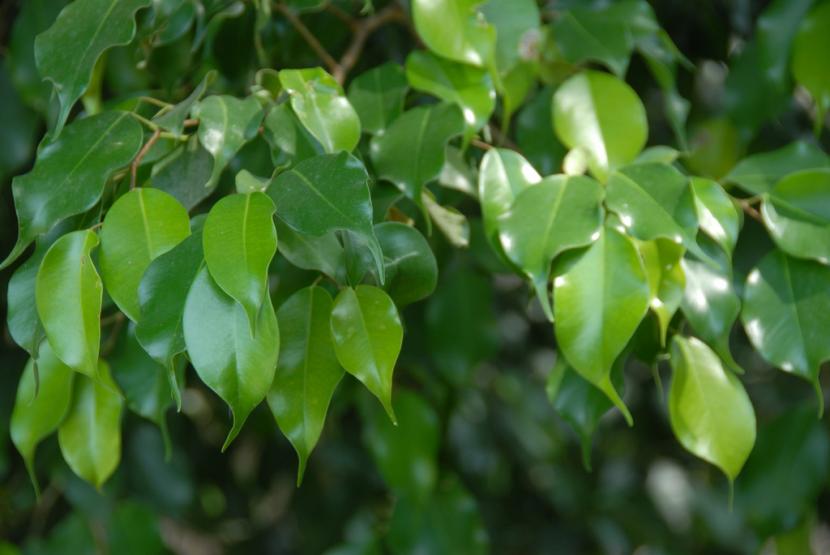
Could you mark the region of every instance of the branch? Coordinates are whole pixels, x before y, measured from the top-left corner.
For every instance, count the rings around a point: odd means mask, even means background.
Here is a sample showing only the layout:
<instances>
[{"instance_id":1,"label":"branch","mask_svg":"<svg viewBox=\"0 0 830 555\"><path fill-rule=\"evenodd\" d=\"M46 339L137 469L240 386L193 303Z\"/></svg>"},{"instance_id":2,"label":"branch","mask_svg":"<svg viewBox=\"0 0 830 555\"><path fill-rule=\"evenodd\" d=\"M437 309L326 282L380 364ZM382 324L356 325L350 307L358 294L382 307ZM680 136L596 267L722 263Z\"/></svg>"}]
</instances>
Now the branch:
<instances>
[{"instance_id":1,"label":"branch","mask_svg":"<svg viewBox=\"0 0 830 555\"><path fill-rule=\"evenodd\" d=\"M290 23L304 39L308 45L312 48L328 69L330 73L334 73L338 70L339 66L337 62L328 52L294 12L287 6L281 3L276 3L275 7Z\"/></svg>"},{"instance_id":2,"label":"branch","mask_svg":"<svg viewBox=\"0 0 830 555\"><path fill-rule=\"evenodd\" d=\"M141 161L161 136L161 130L156 128L147 143L142 147L131 164L130 171L131 171L130 188L131 190L135 188L136 184L138 166L140 165Z\"/></svg>"},{"instance_id":3,"label":"branch","mask_svg":"<svg viewBox=\"0 0 830 555\"><path fill-rule=\"evenodd\" d=\"M356 21L354 25L354 35L351 43L332 73L335 79L342 85L348 74L353 68L361 54L368 38L373 32L388 22L393 22L407 23L407 18L405 13L397 3L387 5L384 9L370 17Z\"/></svg>"},{"instance_id":4,"label":"branch","mask_svg":"<svg viewBox=\"0 0 830 555\"><path fill-rule=\"evenodd\" d=\"M738 199L739 204L744 213L759 222L763 224L763 219L761 215L758 211L753 205L753 199Z\"/></svg>"}]
</instances>

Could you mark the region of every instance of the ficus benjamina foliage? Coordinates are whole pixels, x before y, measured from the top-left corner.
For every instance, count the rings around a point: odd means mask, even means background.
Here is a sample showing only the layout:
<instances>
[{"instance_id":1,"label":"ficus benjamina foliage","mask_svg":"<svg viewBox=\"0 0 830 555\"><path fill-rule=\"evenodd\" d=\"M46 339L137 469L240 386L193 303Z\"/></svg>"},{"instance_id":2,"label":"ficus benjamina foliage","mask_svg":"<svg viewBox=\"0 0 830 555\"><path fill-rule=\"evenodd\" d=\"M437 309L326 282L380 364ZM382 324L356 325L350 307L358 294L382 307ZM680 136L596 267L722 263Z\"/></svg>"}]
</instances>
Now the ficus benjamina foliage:
<instances>
[{"instance_id":1,"label":"ficus benjamina foliage","mask_svg":"<svg viewBox=\"0 0 830 555\"><path fill-rule=\"evenodd\" d=\"M769 540L778 553L825 553L830 535L830 448L821 369L830 358L830 160L826 127L830 98L830 2L822 0L699 3L505 0L26 0L0 6L0 151L2 278L7 283L5 368L8 403L0 423L20 457L0 458L0 476L11 476L0 501L0 553L188 552L205 540L204 552L466 553L649 553L758 552ZM202 459L231 467L243 494L183 472ZM288 533L280 520L292 496L318 508L292 508L292 522L331 518L333 531ZM259 460L277 447L298 489L265 479L269 493L253 493L270 468ZM190 513L207 538L174 539ZM71 508L57 525L53 505L64 496ZM236 529L208 530L227 517L243 520Z\"/></svg>"}]
</instances>

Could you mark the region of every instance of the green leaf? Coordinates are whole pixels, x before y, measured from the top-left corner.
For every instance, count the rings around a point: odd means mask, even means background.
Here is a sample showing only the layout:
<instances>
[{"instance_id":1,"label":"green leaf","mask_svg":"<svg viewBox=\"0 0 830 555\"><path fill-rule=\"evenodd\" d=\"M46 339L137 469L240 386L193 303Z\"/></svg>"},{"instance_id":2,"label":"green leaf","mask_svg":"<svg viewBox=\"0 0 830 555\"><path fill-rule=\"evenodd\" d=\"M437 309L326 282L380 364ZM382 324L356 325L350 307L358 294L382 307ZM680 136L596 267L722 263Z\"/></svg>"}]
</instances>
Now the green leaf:
<instances>
[{"instance_id":1,"label":"green leaf","mask_svg":"<svg viewBox=\"0 0 830 555\"><path fill-rule=\"evenodd\" d=\"M363 73L354 78L349 85L348 99L359 117L363 131L373 134L383 133L395 119L402 113L405 99L409 87L403 67L393 62L388 62Z\"/></svg>"},{"instance_id":2,"label":"green leaf","mask_svg":"<svg viewBox=\"0 0 830 555\"><path fill-rule=\"evenodd\" d=\"M188 293L183 316L183 331L188 353L194 368L202 381L230 406L233 417L233 424L223 446L223 452L238 434L251 411L266 397L274 378L280 346L280 337L277 320L268 294L258 316L253 336L244 308L222 291L210 276L207 267L202 267Z\"/></svg>"},{"instance_id":3,"label":"green leaf","mask_svg":"<svg viewBox=\"0 0 830 555\"><path fill-rule=\"evenodd\" d=\"M423 235L413 227L397 222L385 222L376 225L374 229L383 253L386 278L384 288L397 306L402 307L430 296L435 289L438 277L437 263L430 247Z\"/></svg>"},{"instance_id":4,"label":"green leaf","mask_svg":"<svg viewBox=\"0 0 830 555\"><path fill-rule=\"evenodd\" d=\"M744 303L741 316L747 335L755 348L770 364L808 380L814 386L820 405L820 413L823 408L823 397L818 376L821 363L830 359L830 344L826 340L826 330L830 328L830 268L817 263L793 258L775 249L764 257L748 275L744 291Z\"/></svg>"},{"instance_id":5,"label":"green leaf","mask_svg":"<svg viewBox=\"0 0 830 555\"><path fill-rule=\"evenodd\" d=\"M800 141L796 141L780 149L770 152L755 154L747 157L736 164L723 181L734 183L749 193L757 195L769 192L778 181L786 175L800 170L830 168L830 158L818 147L811 143Z\"/></svg>"},{"instance_id":6,"label":"green leaf","mask_svg":"<svg viewBox=\"0 0 830 555\"><path fill-rule=\"evenodd\" d=\"M413 0L411 4L412 16L417 33L429 49L439 55L452 60L480 67L489 66L493 61L496 38L496 29L478 15L477 7L483 0Z\"/></svg>"},{"instance_id":7,"label":"green leaf","mask_svg":"<svg viewBox=\"0 0 830 555\"><path fill-rule=\"evenodd\" d=\"M481 128L487 123L495 108L496 94L491 78L483 69L441 58L429 52L415 50L406 59L406 76L412 88L432 94L447 102L455 104L460 108L468 131L467 136L471 136L473 132Z\"/></svg>"},{"instance_id":8,"label":"green leaf","mask_svg":"<svg viewBox=\"0 0 830 555\"><path fill-rule=\"evenodd\" d=\"M263 123L263 135L271 148L271 155L274 165L278 167L286 167L323 153L323 148L319 143L300 122L287 103L275 106L270 110Z\"/></svg>"},{"instance_id":9,"label":"green leaf","mask_svg":"<svg viewBox=\"0 0 830 555\"><path fill-rule=\"evenodd\" d=\"M72 396L72 385L74 372L55 356L47 341L40 346L37 363L31 358L24 369L19 382L13 410L9 426L9 431L12 441L23 459L36 490L38 489L34 463L37 445L56 430L67 414Z\"/></svg>"},{"instance_id":10,"label":"green leaf","mask_svg":"<svg viewBox=\"0 0 830 555\"><path fill-rule=\"evenodd\" d=\"M345 255L343 247L337 237L337 232L333 231L321 236L309 236L297 232L277 218L276 225L279 239L278 248L281 255L295 266L302 269L319 271L338 282L340 270L345 264L344 259Z\"/></svg>"},{"instance_id":11,"label":"green leaf","mask_svg":"<svg viewBox=\"0 0 830 555\"><path fill-rule=\"evenodd\" d=\"M397 422L391 400L394 368L402 345L403 327L395 304L383 290L369 285L359 285L354 289L350 287L342 289L336 298L331 316L331 330L337 358L345 370L357 378L381 403L392 422Z\"/></svg>"},{"instance_id":12,"label":"green leaf","mask_svg":"<svg viewBox=\"0 0 830 555\"><path fill-rule=\"evenodd\" d=\"M125 112L106 112L99 115L80 120L68 126L60 138L40 149L34 168L28 173L14 179L12 186L18 220L18 238L13 250L0 265L0 269L5 268L17 259L36 237L47 232L60 221L88 210L97 203L112 172L128 164L140 149L143 137L140 124Z\"/></svg>"},{"instance_id":13,"label":"green leaf","mask_svg":"<svg viewBox=\"0 0 830 555\"><path fill-rule=\"evenodd\" d=\"M184 121L187 117L195 103L201 99L210 84L216 79L217 71L209 71L202 79L198 85L194 88L190 95L167 111L162 112L154 117L153 121L160 127L178 135L182 134L184 127Z\"/></svg>"},{"instance_id":14,"label":"green leaf","mask_svg":"<svg viewBox=\"0 0 830 555\"><path fill-rule=\"evenodd\" d=\"M331 398L344 373L337 360L332 341L330 322L333 303L331 296L325 289L311 285L293 294L277 311L278 320L286 323L281 339L281 349L276 373L268 397L268 404L280 428L295 449L299 460L297 483L298 487L302 481L307 461L321 434Z\"/></svg>"},{"instance_id":15,"label":"green leaf","mask_svg":"<svg viewBox=\"0 0 830 555\"><path fill-rule=\"evenodd\" d=\"M139 321L140 311L138 289L144 272L154 259L173 248L190 234L189 218L185 209L174 197L160 190L149 188L139 188L130 191L118 199L108 211L101 230L101 246L99 259L102 277L108 293L119 308L133 321Z\"/></svg>"},{"instance_id":16,"label":"green leaf","mask_svg":"<svg viewBox=\"0 0 830 555\"><path fill-rule=\"evenodd\" d=\"M588 245L599 237L603 216L602 201L604 192L599 183L589 177L556 175L546 178L539 183L524 190L517 197L510 210L502 215L499 221L501 244L506 254L523 272L532 283L542 307L549 319L554 320L548 293L548 285L552 261L565 250Z\"/></svg>"},{"instance_id":17,"label":"green leaf","mask_svg":"<svg viewBox=\"0 0 830 555\"><path fill-rule=\"evenodd\" d=\"M698 222L701 230L714 240L724 251L731 258L739 234L742 221L742 214L732 199L717 182L704 178L694 177L689 181L694 195Z\"/></svg>"},{"instance_id":18,"label":"green leaf","mask_svg":"<svg viewBox=\"0 0 830 555\"><path fill-rule=\"evenodd\" d=\"M335 230L349 230L365 238L374 258L380 277L383 282L382 254L372 228L372 204L368 186L369 176L361 162L346 152L322 155L301 162L291 169L278 175L269 186L268 194L275 201L277 216L298 233L319 237Z\"/></svg>"},{"instance_id":19,"label":"green leaf","mask_svg":"<svg viewBox=\"0 0 830 555\"><path fill-rule=\"evenodd\" d=\"M449 243L457 248L466 248L469 246L470 234L470 227L467 218L457 209L451 206L446 206L439 204L428 190L422 192L422 203L429 218L444 235Z\"/></svg>"},{"instance_id":20,"label":"green leaf","mask_svg":"<svg viewBox=\"0 0 830 555\"><path fill-rule=\"evenodd\" d=\"M562 162L567 150L559 141L551 124L552 118L552 108L553 88L548 86L543 88L524 105L516 118L516 128L515 133L517 146L532 165L543 175L561 172Z\"/></svg>"},{"instance_id":21,"label":"green leaf","mask_svg":"<svg viewBox=\"0 0 830 555\"><path fill-rule=\"evenodd\" d=\"M555 269L554 296L555 335L559 346L566 359L580 375L603 391L622 412L628 422L632 423L631 415L616 391L611 379L612 365L636 331L649 306L650 292L646 274L640 257L631 239L611 227L601 229L600 237L587 249L560 262Z\"/></svg>"},{"instance_id":22,"label":"green leaf","mask_svg":"<svg viewBox=\"0 0 830 555\"><path fill-rule=\"evenodd\" d=\"M825 58L822 53L830 51L830 35L828 31L830 27L830 7L825 4L819 4L800 22L798 31L793 42L791 67L793 76L797 82L807 90L813 98L817 106L816 123L816 129L820 130L824 123L824 118L830 106L830 74L826 71Z\"/></svg>"},{"instance_id":23,"label":"green leaf","mask_svg":"<svg viewBox=\"0 0 830 555\"><path fill-rule=\"evenodd\" d=\"M532 49L530 44L534 40L540 24L540 12L535 0L491 0L480 5L480 9L488 23L492 24L496 31L495 56L495 63L499 72L503 75L515 67L517 63L530 57L528 51Z\"/></svg>"},{"instance_id":24,"label":"green leaf","mask_svg":"<svg viewBox=\"0 0 830 555\"><path fill-rule=\"evenodd\" d=\"M205 261L215 283L228 295L237 301L244 308L253 332L259 311L268 293L267 275L268 267L277 250L277 235L273 220L275 208L271 199L263 193L236 194L224 197L211 208L204 225L203 242Z\"/></svg>"},{"instance_id":25,"label":"green leaf","mask_svg":"<svg viewBox=\"0 0 830 555\"><path fill-rule=\"evenodd\" d=\"M370 152L378 177L392 183L417 203L421 202L421 192L425 184L437 178L444 164L445 146L450 139L462 133L464 128L464 122L461 112L452 104L441 104L433 106L418 107L407 111L399 117L389 126L384 134L374 137L370 145Z\"/></svg>"},{"instance_id":26,"label":"green leaf","mask_svg":"<svg viewBox=\"0 0 830 555\"><path fill-rule=\"evenodd\" d=\"M76 0L63 9L52 26L35 39L35 57L40 75L53 83L55 92L60 102L60 110L52 136L59 137L74 104L86 91L90 83L95 65L101 55L109 48L130 43L136 32L134 17L138 10L150 4L150 0Z\"/></svg>"},{"instance_id":27,"label":"green leaf","mask_svg":"<svg viewBox=\"0 0 830 555\"><path fill-rule=\"evenodd\" d=\"M333 77L319 67L304 69L286 69L279 72L280 81L290 96L292 109L302 123L319 142L327 153L333 153L343 150L349 152L353 150L359 141L361 133L361 124L357 113L344 94L342 88Z\"/></svg>"},{"instance_id":28,"label":"green leaf","mask_svg":"<svg viewBox=\"0 0 830 555\"><path fill-rule=\"evenodd\" d=\"M44 257L36 278L35 292L37 311L50 344L58 358L75 370L91 377L96 375L101 330L99 321L102 303L103 286L90 256L91 251L99 244L98 236L92 231L84 230L65 234L53 244Z\"/></svg>"},{"instance_id":29,"label":"green leaf","mask_svg":"<svg viewBox=\"0 0 830 555\"><path fill-rule=\"evenodd\" d=\"M634 90L623 81L611 75L595 71L583 71L569 79L558 88L553 98L553 126L560 140L568 147L582 149L588 156L588 164L591 171L600 181L605 181L610 171L633 160L644 147L648 134L648 126L644 107Z\"/></svg>"},{"instance_id":30,"label":"green leaf","mask_svg":"<svg viewBox=\"0 0 830 555\"><path fill-rule=\"evenodd\" d=\"M624 77L627 70L633 47L632 35L628 31L628 23L616 7L612 5L602 9L584 8L576 5L573 9L563 10L562 15L554 22L552 32L563 58L572 64L579 64L589 61L598 61L620 77ZM622 2L618 5L636 5L640 2Z\"/></svg>"},{"instance_id":31,"label":"green leaf","mask_svg":"<svg viewBox=\"0 0 830 555\"><path fill-rule=\"evenodd\" d=\"M212 187L204 187L205 183L209 183L213 169L213 159L210 153L202 147L196 136L192 136L190 140L174 149L171 153L153 165L151 172L152 187L165 191L175 197L187 210L191 210L198 205L214 191Z\"/></svg>"},{"instance_id":32,"label":"green leaf","mask_svg":"<svg viewBox=\"0 0 830 555\"><path fill-rule=\"evenodd\" d=\"M94 380L81 375L75 380L72 404L70 410L58 431L59 446L64 459L75 474L99 489L117 468L121 457L121 434L120 423L123 404L121 394L111 377L109 368L105 362L101 360L97 372L98 379Z\"/></svg>"},{"instance_id":33,"label":"green leaf","mask_svg":"<svg viewBox=\"0 0 830 555\"><path fill-rule=\"evenodd\" d=\"M688 451L721 469L732 482L738 475L752 450L756 435L756 418L750 399L739 379L723 367L717 355L698 339L674 336L671 359L673 374L668 400L670 421L675 436Z\"/></svg>"},{"instance_id":34,"label":"green leaf","mask_svg":"<svg viewBox=\"0 0 830 555\"><path fill-rule=\"evenodd\" d=\"M200 101L193 110L193 116L200 120L198 131L199 140L204 147L213 157L214 161L210 179L202 186L211 187L216 184L222 171L243 145L255 137L262 119L262 110L257 100L253 96L242 99L225 95L213 95Z\"/></svg>"},{"instance_id":35,"label":"green leaf","mask_svg":"<svg viewBox=\"0 0 830 555\"><path fill-rule=\"evenodd\" d=\"M35 300L35 291L36 277L41 263L50 245L44 241L39 242L34 252L15 272L10 279L8 284L7 305L7 326L9 334L16 343L28 352L31 357L38 359L37 348L45 334L38 316Z\"/></svg>"},{"instance_id":36,"label":"green leaf","mask_svg":"<svg viewBox=\"0 0 830 555\"><path fill-rule=\"evenodd\" d=\"M685 285L685 274L680 262L685 251L682 245L665 239L658 239L653 241L641 242L637 245L641 256L651 292L649 304L651 310L658 318L661 346L665 346L668 327L673 316L680 306L684 295Z\"/></svg>"},{"instance_id":37,"label":"green leaf","mask_svg":"<svg viewBox=\"0 0 830 555\"><path fill-rule=\"evenodd\" d=\"M0 120L4 121L4 125L0 130L0 181L5 181L7 177L13 175L29 161L34 150L38 136L39 123L36 114L24 105L12 85L7 69L7 64L4 59L0 64L0 96L3 100L0 106Z\"/></svg>"}]
</instances>

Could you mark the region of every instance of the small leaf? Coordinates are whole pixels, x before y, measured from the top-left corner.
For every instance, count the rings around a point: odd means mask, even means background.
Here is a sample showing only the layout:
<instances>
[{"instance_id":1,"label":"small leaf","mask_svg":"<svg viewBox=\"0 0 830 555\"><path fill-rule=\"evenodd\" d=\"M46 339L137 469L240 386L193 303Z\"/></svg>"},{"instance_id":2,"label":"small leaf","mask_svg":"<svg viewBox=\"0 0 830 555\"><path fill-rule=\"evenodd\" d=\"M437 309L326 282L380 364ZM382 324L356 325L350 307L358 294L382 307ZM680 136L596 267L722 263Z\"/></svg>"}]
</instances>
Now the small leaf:
<instances>
[{"instance_id":1,"label":"small leaf","mask_svg":"<svg viewBox=\"0 0 830 555\"><path fill-rule=\"evenodd\" d=\"M101 246L99 259L102 277L108 293L119 308L133 321L138 321L140 314L138 288L144 272L154 259L173 248L190 234L189 218L185 209L174 197L160 190L149 188L139 188L130 191L118 199L108 211L101 230Z\"/></svg>"},{"instance_id":2,"label":"small leaf","mask_svg":"<svg viewBox=\"0 0 830 555\"><path fill-rule=\"evenodd\" d=\"M756 435L756 418L751 402L742 384L735 375L723 368L720 360L704 343L694 338L674 337L671 356L673 375L668 400L670 421L674 434L683 446L693 454L720 468L732 482L738 475L753 448Z\"/></svg>"},{"instance_id":3,"label":"small leaf","mask_svg":"<svg viewBox=\"0 0 830 555\"><path fill-rule=\"evenodd\" d=\"M278 167L289 167L306 159L323 153L323 148L319 143L300 122L287 103L275 106L270 110L263 123L263 135L271 148L271 156L273 164Z\"/></svg>"},{"instance_id":4,"label":"small leaf","mask_svg":"<svg viewBox=\"0 0 830 555\"><path fill-rule=\"evenodd\" d=\"M467 218L457 209L451 206L444 206L435 201L434 197L430 192L425 190L422 194L422 203L430 219L435 225L444 235L449 243L455 247L460 248L466 248L469 246L470 234L470 227Z\"/></svg>"},{"instance_id":5,"label":"small leaf","mask_svg":"<svg viewBox=\"0 0 830 555\"><path fill-rule=\"evenodd\" d=\"M31 357L38 359L37 348L45 334L38 316L35 300L35 291L36 277L41 263L50 245L46 242L39 241L34 253L18 268L9 280L7 299L7 326L9 334L16 343L28 352Z\"/></svg>"},{"instance_id":6,"label":"small leaf","mask_svg":"<svg viewBox=\"0 0 830 555\"><path fill-rule=\"evenodd\" d=\"M724 251L731 258L740 230L742 220L740 211L732 199L717 182L705 178L693 177L690 182L695 199L695 203L700 229L715 241Z\"/></svg>"},{"instance_id":7,"label":"small leaf","mask_svg":"<svg viewBox=\"0 0 830 555\"><path fill-rule=\"evenodd\" d=\"M63 236L52 245L44 257L36 278L35 294L38 314L45 330L46 335L57 357L73 369L92 378L97 372L100 337L100 319L103 291L101 280L93 264L90 253L99 243L98 235L91 231L85 230L70 233Z\"/></svg>"},{"instance_id":8,"label":"small leaf","mask_svg":"<svg viewBox=\"0 0 830 555\"><path fill-rule=\"evenodd\" d=\"M729 172L724 181L734 183L751 194L759 195L770 191L777 182L786 175L801 170L825 168L830 168L830 157L814 144L802 141L796 141L780 149L770 152L755 154L743 159Z\"/></svg>"},{"instance_id":9,"label":"small leaf","mask_svg":"<svg viewBox=\"0 0 830 555\"><path fill-rule=\"evenodd\" d=\"M276 225L279 239L278 248L281 255L295 266L302 269L318 271L337 281L341 268L345 264L344 259L345 254L343 247L338 240L335 231L331 231L321 236L308 236L297 232L277 218Z\"/></svg>"},{"instance_id":10,"label":"small leaf","mask_svg":"<svg viewBox=\"0 0 830 555\"><path fill-rule=\"evenodd\" d=\"M123 404L121 394L111 377L109 368L105 362L100 361L97 373L98 379L93 380L84 376L77 377L75 381L72 404L70 410L57 433L62 456L74 473L100 490L102 486L117 468L121 457L121 432L120 423Z\"/></svg>"},{"instance_id":11,"label":"small leaf","mask_svg":"<svg viewBox=\"0 0 830 555\"><path fill-rule=\"evenodd\" d=\"M681 304L685 288L685 274L680 262L685 251L682 245L665 239L659 239L651 241L638 243L638 249L642 258L651 293L649 304L651 310L657 317L659 325L661 346L665 346L668 327L675 313Z\"/></svg>"},{"instance_id":12,"label":"small leaf","mask_svg":"<svg viewBox=\"0 0 830 555\"><path fill-rule=\"evenodd\" d=\"M351 153L359 141L361 132L360 121L358 115L344 94L342 88L333 77L319 67L304 69L286 69L279 72L280 82L291 97L291 105L294 112L306 128L320 143L328 154L343 150Z\"/></svg>"},{"instance_id":13,"label":"small leaf","mask_svg":"<svg viewBox=\"0 0 830 555\"><path fill-rule=\"evenodd\" d=\"M217 71L209 71L202 79L200 83L196 86L189 96L174 106L169 110L153 117L153 121L162 128L178 135L182 134L184 127L184 121L195 103L201 99L209 85L216 79ZM184 2L182 5L187 6Z\"/></svg>"},{"instance_id":14,"label":"small leaf","mask_svg":"<svg viewBox=\"0 0 830 555\"><path fill-rule=\"evenodd\" d=\"M408 88L408 83L403 68L394 62L387 62L357 76L351 81L348 92L348 99L359 117L363 131L373 134L381 133L402 113L405 99Z\"/></svg>"},{"instance_id":15,"label":"small leaf","mask_svg":"<svg viewBox=\"0 0 830 555\"><path fill-rule=\"evenodd\" d=\"M271 199L263 193L226 195L211 208L204 225L203 242L205 261L214 281L227 294L241 304L248 316L252 332L257 319L257 315L268 293L267 280L268 267L276 252L277 246L277 235L273 220L275 208Z\"/></svg>"},{"instance_id":16,"label":"small leaf","mask_svg":"<svg viewBox=\"0 0 830 555\"><path fill-rule=\"evenodd\" d=\"M569 79L558 88L553 98L553 125L559 138L567 147L583 149L589 156L589 169L595 177L604 182L611 171L635 159L645 145L648 134L648 128L644 106L636 93L623 81L611 75L595 71L584 71Z\"/></svg>"},{"instance_id":17,"label":"small leaf","mask_svg":"<svg viewBox=\"0 0 830 555\"><path fill-rule=\"evenodd\" d=\"M375 232L383 252L386 277L384 288L397 306L402 307L427 297L435 290L438 277L438 269L434 254L423 235L413 227L397 222L384 222L375 226Z\"/></svg>"},{"instance_id":18,"label":"small leaf","mask_svg":"<svg viewBox=\"0 0 830 555\"><path fill-rule=\"evenodd\" d=\"M210 181L214 162L210 153L202 147L195 135L184 144L179 146L162 159L153 165L151 181L153 187L169 193L177 199L187 210L191 210L198 205L213 192L213 188L203 186Z\"/></svg>"},{"instance_id":19,"label":"small leaf","mask_svg":"<svg viewBox=\"0 0 830 555\"><path fill-rule=\"evenodd\" d=\"M333 302L329 293L323 288L311 286L294 293L277 311L278 320L291 324L285 326L281 339L281 349L276 373L268 397L268 404L280 428L289 440L296 451L299 461L297 480L298 487L302 481L307 461L321 434L331 398L344 373L337 360L332 341L330 322Z\"/></svg>"},{"instance_id":20,"label":"small leaf","mask_svg":"<svg viewBox=\"0 0 830 555\"><path fill-rule=\"evenodd\" d=\"M37 445L56 430L67 414L72 397L72 387L74 372L55 356L47 341L39 347L36 378L35 361L30 359L23 371L18 387L9 430L12 441L22 457L36 490L38 489L34 463Z\"/></svg>"},{"instance_id":21,"label":"small leaf","mask_svg":"<svg viewBox=\"0 0 830 555\"><path fill-rule=\"evenodd\" d=\"M60 138L40 149L34 168L28 173L14 179L12 186L18 220L18 238L13 250L0 265L0 269L12 264L36 237L49 231L59 222L71 216L85 212L97 203L101 196L106 183L113 171L128 164L140 149L143 137L140 124L124 112L106 112L99 115L80 120L68 126Z\"/></svg>"},{"instance_id":22,"label":"small leaf","mask_svg":"<svg viewBox=\"0 0 830 555\"><path fill-rule=\"evenodd\" d=\"M615 389L611 379L611 371L613 364L635 332L648 308L650 293L646 274L638 252L630 238L607 226L601 231L600 236L590 247L561 261L554 270L554 298L555 334L562 353L578 373L605 393L622 412L628 422L632 423L631 416Z\"/></svg>"},{"instance_id":23,"label":"small leaf","mask_svg":"<svg viewBox=\"0 0 830 555\"><path fill-rule=\"evenodd\" d=\"M820 130L824 123L824 118L830 107L830 77L826 71L825 58L822 53L830 50L830 35L828 31L830 27L830 7L824 4L819 4L811 10L800 23L798 31L793 42L791 68L795 80L808 91L815 101L817 109L816 120L816 129Z\"/></svg>"},{"instance_id":24,"label":"small leaf","mask_svg":"<svg viewBox=\"0 0 830 555\"><path fill-rule=\"evenodd\" d=\"M396 421L391 399L394 368L402 345L403 329L397 309L391 298L379 288L360 284L354 289L350 287L342 289L336 298L331 317L331 330L337 358L345 370L360 380L373 395L380 401L391 420Z\"/></svg>"},{"instance_id":25,"label":"small leaf","mask_svg":"<svg viewBox=\"0 0 830 555\"><path fill-rule=\"evenodd\" d=\"M446 58L480 67L489 66L493 61L496 38L496 30L479 16L476 8L482 0L413 0L411 8L413 21L418 34L428 48L437 54Z\"/></svg>"},{"instance_id":26,"label":"small leaf","mask_svg":"<svg viewBox=\"0 0 830 555\"><path fill-rule=\"evenodd\" d=\"M207 267L202 267L188 293L183 316L183 331L189 357L197 373L204 383L229 405L233 418L233 425L223 446L223 452L238 434L251 411L266 397L274 378L280 346L280 337L277 320L268 294L258 316L255 335L251 335L251 329L244 308L223 292L210 276Z\"/></svg>"},{"instance_id":27,"label":"small leaf","mask_svg":"<svg viewBox=\"0 0 830 555\"><path fill-rule=\"evenodd\" d=\"M149 5L151 0L76 0L63 9L52 26L35 38L35 56L40 75L53 83L55 92L60 102L60 109L52 136L59 137L74 104L86 91L92 78L94 67L100 56L110 47L129 44L136 33L135 14L139 9Z\"/></svg>"}]
</instances>

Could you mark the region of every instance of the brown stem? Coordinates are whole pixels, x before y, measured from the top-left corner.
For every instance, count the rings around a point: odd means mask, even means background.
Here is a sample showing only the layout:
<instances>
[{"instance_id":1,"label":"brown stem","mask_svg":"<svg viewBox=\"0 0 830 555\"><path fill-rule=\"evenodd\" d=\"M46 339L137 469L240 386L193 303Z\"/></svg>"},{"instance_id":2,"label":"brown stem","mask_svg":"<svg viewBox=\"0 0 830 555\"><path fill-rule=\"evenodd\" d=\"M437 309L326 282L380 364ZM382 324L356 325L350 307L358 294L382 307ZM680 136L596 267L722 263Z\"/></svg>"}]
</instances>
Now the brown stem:
<instances>
[{"instance_id":1,"label":"brown stem","mask_svg":"<svg viewBox=\"0 0 830 555\"><path fill-rule=\"evenodd\" d=\"M406 15L399 5L392 3L379 12L370 17L356 21L354 28L354 34L351 43L332 73L336 80L342 85L349 73L357 62L368 38L373 32L388 22L398 22L405 23L407 19Z\"/></svg>"},{"instance_id":2,"label":"brown stem","mask_svg":"<svg viewBox=\"0 0 830 555\"><path fill-rule=\"evenodd\" d=\"M489 150L494 147L490 144L486 142L479 139L472 139L470 143L473 147L474 146L483 150Z\"/></svg>"},{"instance_id":3,"label":"brown stem","mask_svg":"<svg viewBox=\"0 0 830 555\"><path fill-rule=\"evenodd\" d=\"M138 167L144 157L158 140L161 134L161 130L156 128L150 138L140 150L131 164L131 172L130 189L134 189L136 185Z\"/></svg>"},{"instance_id":4,"label":"brown stem","mask_svg":"<svg viewBox=\"0 0 830 555\"><path fill-rule=\"evenodd\" d=\"M757 221L763 223L762 217L758 210L754 208L750 199L740 199L738 201L744 213L751 217Z\"/></svg>"},{"instance_id":5,"label":"brown stem","mask_svg":"<svg viewBox=\"0 0 830 555\"><path fill-rule=\"evenodd\" d=\"M282 14L304 39L307 43L323 62L331 73L335 73L339 66L336 60L331 56L308 28L292 10L284 4L280 3L276 3L275 8Z\"/></svg>"},{"instance_id":6,"label":"brown stem","mask_svg":"<svg viewBox=\"0 0 830 555\"><path fill-rule=\"evenodd\" d=\"M200 121L199 119L185 119L183 123L183 127L187 128L188 127L194 127L199 125Z\"/></svg>"}]
</instances>

